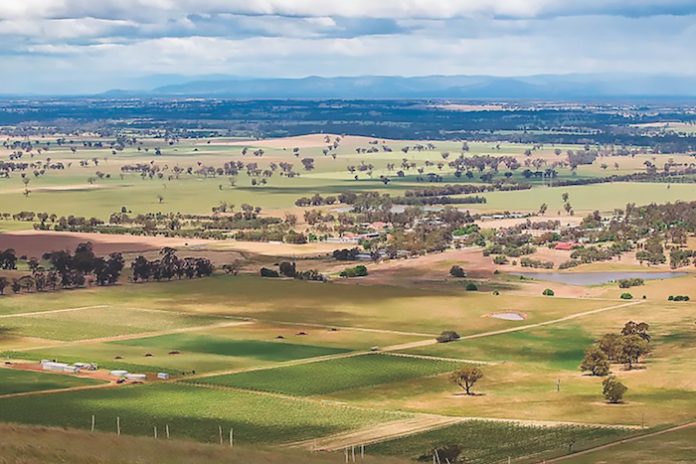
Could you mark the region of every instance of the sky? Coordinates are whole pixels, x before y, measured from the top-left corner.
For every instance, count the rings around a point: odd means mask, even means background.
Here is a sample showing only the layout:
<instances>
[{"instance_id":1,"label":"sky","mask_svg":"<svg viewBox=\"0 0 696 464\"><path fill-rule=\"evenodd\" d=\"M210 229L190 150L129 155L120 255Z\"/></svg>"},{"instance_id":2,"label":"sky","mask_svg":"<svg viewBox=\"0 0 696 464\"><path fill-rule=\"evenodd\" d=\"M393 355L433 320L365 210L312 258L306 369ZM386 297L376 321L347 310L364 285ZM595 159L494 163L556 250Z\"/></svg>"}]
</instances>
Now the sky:
<instances>
[{"instance_id":1,"label":"sky","mask_svg":"<svg viewBox=\"0 0 696 464\"><path fill-rule=\"evenodd\" d=\"M261 77L348 76L365 75L480 75L513 76L580 73L634 73L696 76L696 0L246 0L0 0L0 94L32 93L41 94L87 94L113 89L147 88L168 82L174 74L194 78L218 75Z\"/></svg>"}]
</instances>

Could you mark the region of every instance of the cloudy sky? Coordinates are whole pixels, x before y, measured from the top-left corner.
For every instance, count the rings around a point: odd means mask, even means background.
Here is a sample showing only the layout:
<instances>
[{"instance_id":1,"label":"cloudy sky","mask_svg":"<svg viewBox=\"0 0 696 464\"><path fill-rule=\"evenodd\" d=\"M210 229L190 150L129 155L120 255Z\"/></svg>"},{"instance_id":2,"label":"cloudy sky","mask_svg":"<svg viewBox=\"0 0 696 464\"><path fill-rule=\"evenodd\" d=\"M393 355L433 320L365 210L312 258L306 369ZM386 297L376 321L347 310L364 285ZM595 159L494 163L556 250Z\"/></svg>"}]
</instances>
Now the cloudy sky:
<instances>
[{"instance_id":1,"label":"cloudy sky","mask_svg":"<svg viewBox=\"0 0 696 464\"><path fill-rule=\"evenodd\" d=\"M510 76L541 74L638 72L655 74L696 75L696 0L0 0L0 51L2 66L0 93L90 93L115 88L148 87L166 79L143 78L154 75L288 77L308 76L474 74Z\"/></svg>"}]
</instances>

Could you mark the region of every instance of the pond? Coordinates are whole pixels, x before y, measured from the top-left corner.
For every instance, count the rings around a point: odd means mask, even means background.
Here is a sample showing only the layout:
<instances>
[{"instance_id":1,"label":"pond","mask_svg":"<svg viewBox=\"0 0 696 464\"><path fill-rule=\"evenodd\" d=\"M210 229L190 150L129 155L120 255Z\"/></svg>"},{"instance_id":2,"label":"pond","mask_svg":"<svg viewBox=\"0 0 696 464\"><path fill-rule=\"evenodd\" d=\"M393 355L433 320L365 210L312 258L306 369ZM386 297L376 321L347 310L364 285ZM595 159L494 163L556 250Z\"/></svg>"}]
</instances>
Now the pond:
<instances>
[{"instance_id":1,"label":"pond","mask_svg":"<svg viewBox=\"0 0 696 464\"><path fill-rule=\"evenodd\" d=\"M666 279L685 276L689 274L685 272L631 272L609 271L607 272L587 272L567 273L555 272L551 273L529 272L513 272L509 275L520 276L527 278L555 282L572 285L586 286L595 285L600 285L624 279L640 278L644 280Z\"/></svg>"}]
</instances>

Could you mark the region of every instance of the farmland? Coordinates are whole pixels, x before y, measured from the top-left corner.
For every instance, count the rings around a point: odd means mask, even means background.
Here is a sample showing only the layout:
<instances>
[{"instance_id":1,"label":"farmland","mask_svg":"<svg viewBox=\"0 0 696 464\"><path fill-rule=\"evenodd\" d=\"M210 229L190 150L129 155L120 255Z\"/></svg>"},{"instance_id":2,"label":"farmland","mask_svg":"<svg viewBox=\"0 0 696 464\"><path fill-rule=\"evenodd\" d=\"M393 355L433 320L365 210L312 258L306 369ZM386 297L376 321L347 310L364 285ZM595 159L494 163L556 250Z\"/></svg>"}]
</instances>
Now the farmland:
<instances>
[{"instance_id":1,"label":"farmland","mask_svg":"<svg viewBox=\"0 0 696 464\"><path fill-rule=\"evenodd\" d=\"M2 293L0 311L0 421L18 426L66 428L78 442L85 432L147 447L160 447L167 429L175 446L227 445L232 429L236 448L261 447L269 460L283 453L313 462L344 460L341 450L366 449L367 462L430 461L437 453L460 452L450 462L536 462L635 437L694 421L694 356L693 249L696 232L691 215L696 172L687 141L642 125L634 137L612 132L624 144L600 142L600 132L582 129L477 132L471 139L403 139L358 135L314 134L265 139L217 131L204 134L151 132L135 121L115 136L85 131L66 134L47 129L21 137L11 127L0 153L2 160L30 164L23 168L14 165L0 181L0 238ZM649 349L634 359L614 358L607 368L628 388L622 401L612 404L603 395L603 378L579 371L587 350L608 333L618 336L630 320L649 325ZM610 273L606 282L590 285L545 281L545 272L584 274L599 270ZM77 375L42 373L40 360L94 364ZM620 285L625 273L661 271L664 278ZM480 372L467 395L461 375ZM679 449L686 448L687 430L673 432ZM118 270L112 280L102 275L111 264ZM122 370L138 375L132 378L110 372Z\"/></svg>"}]
</instances>

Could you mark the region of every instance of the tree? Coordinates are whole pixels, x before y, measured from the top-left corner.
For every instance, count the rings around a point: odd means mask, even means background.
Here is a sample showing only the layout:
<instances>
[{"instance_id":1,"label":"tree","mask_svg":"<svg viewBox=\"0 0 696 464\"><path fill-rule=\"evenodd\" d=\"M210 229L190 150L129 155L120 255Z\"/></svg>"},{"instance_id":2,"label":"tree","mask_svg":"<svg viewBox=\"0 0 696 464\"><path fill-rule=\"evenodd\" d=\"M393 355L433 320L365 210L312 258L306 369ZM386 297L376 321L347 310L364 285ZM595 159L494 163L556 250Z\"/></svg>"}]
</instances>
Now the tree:
<instances>
[{"instance_id":1,"label":"tree","mask_svg":"<svg viewBox=\"0 0 696 464\"><path fill-rule=\"evenodd\" d=\"M602 336L598 343L598 348L606 354L609 361L617 361L620 357L623 350L623 338L621 335L608 333Z\"/></svg>"},{"instance_id":2,"label":"tree","mask_svg":"<svg viewBox=\"0 0 696 464\"><path fill-rule=\"evenodd\" d=\"M450 275L454 276L452 277L462 278L466 277L466 273L462 267L457 265L455 265L451 267L450 271Z\"/></svg>"},{"instance_id":3,"label":"tree","mask_svg":"<svg viewBox=\"0 0 696 464\"><path fill-rule=\"evenodd\" d=\"M610 370L610 363L607 354L597 346L591 346L586 352L580 367L581 371L590 371L593 376L605 376L609 374Z\"/></svg>"},{"instance_id":4,"label":"tree","mask_svg":"<svg viewBox=\"0 0 696 464\"><path fill-rule=\"evenodd\" d=\"M542 203L539 208L539 214L543 216L546 212L548 210L548 206L546 203Z\"/></svg>"},{"instance_id":5,"label":"tree","mask_svg":"<svg viewBox=\"0 0 696 464\"><path fill-rule=\"evenodd\" d=\"M0 295L4 295L4 291L6 287L7 287L9 283L6 277L0 277Z\"/></svg>"},{"instance_id":6,"label":"tree","mask_svg":"<svg viewBox=\"0 0 696 464\"><path fill-rule=\"evenodd\" d=\"M627 322L622 330L621 334L625 336L632 335L638 335L647 342L651 342L651 337L648 332L649 328L648 324L644 322L637 323L633 321Z\"/></svg>"},{"instance_id":7,"label":"tree","mask_svg":"<svg viewBox=\"0 0 696 464\"><path fill-rule=\"evenodd\" d=\"M471 390L477 381L484 377L483 371L477 365L468 364L451 374L451 381L465 390L467 395L473 395Z\"/></svg>"},{"instance_id":8,"label":"tree","mask_svg":"<svg viewBox=\"0 0 696 464\"><path fill-rule=\"evenodd\" d=\"M603 380L602 384L603 386L603 395L608 402L612 404L617 404L622 402L624 395L628 389L624 384L619 381L616 377L612 375Z\"/></svg>"},{"instance_id":9,"label":"tree","mask_svg":"<svg viewBox=\"0 0 696 464\"><path fill-rule=\"evenodd\" d=\"M555 293L552 289L548 288L541 293L545 296L554 296L555 294Z\"/></svg>"},{"instance_id":10,"label":"tree","mask_svg":"<svg viewBox=\"0 0 696 464\"><path fill-rule=\"evenodd\" d=\"M622 349L619 356L618 360L626 365L628 370L632 369L634 364L638 362L642 356L646 355L650 350L648 342L636 334L623 337Z\"/></svg>"}]
</instances>

